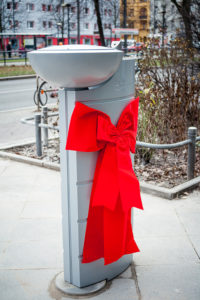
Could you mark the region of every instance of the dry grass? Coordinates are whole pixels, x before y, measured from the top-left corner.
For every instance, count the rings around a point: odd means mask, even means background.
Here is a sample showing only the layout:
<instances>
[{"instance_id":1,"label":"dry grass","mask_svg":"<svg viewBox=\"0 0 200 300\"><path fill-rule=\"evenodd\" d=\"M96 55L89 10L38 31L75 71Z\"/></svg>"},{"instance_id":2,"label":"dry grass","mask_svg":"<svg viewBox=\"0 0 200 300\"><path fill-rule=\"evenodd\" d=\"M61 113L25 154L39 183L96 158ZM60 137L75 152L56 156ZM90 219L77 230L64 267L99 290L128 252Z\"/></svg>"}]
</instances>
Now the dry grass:
<instances>
[{"instance_id":1,"label":"dry grass","mask_svg":"<svg viewBox=\"0 0 200 300\"><path fill-rule=\"evenodd\" d=\"M32 68L33 67L26 65L28 66L17 66L13 65L11 66L0 66L0 77L17 76L22 75L26 75L35 74L35 73Z\"/></svg>"}]
</instances>

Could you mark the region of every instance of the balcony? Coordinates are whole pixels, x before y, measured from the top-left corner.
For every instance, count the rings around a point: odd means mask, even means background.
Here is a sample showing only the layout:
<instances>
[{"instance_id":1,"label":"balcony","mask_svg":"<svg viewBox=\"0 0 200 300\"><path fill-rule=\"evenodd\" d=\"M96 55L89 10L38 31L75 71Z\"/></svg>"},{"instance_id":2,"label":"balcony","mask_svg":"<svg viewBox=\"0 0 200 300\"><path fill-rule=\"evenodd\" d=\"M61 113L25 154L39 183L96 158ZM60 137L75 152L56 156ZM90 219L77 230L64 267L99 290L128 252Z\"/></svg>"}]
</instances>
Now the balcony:
<instances>
[{"instance_id":1,"label":"balcony","mask_svg":"<svg viewBox=\"0 0 200 300\"><path fill-rule=\"evenodd\" d=\"M144 19L142 20L147 19L147 15L141 15L140 14L139 19Z\"/></svg>"}]
</instances>

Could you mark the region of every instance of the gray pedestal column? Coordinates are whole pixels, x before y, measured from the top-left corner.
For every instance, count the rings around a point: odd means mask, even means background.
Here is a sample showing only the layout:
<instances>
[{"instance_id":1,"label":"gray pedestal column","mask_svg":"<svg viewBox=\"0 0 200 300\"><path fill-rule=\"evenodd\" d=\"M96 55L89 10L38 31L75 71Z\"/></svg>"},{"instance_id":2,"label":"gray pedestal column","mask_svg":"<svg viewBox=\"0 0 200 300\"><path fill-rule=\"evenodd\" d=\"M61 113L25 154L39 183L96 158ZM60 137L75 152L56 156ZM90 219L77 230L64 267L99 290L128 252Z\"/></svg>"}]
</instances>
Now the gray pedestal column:
<instances>
[{"instance_id":1,"label":"gray pedestal column","mask_svg":"<svg viewBox=\"0 0 200 300\"><path fill-rule=\"evenodd\" d=\"M63 90L59 91L60 109L60 136L61 142L60 146L61 158L61 169L62 209L63 238L64 254L64 281L69 283L78 287L84 287L101 281L107 279L111 279L119 274L129 266L132 260L132 255L126 255L117 261L109 265L104 266L104 260L100 259L91 263L85 264L81 263L87 218L92 184L97 157L98 153L94 152L90 153L71 151L66 151L65 147L70 120L76 101L81 102L93 108L104 112L110 116L112 121L115 125L121 113L127 104L134 96L134 60L130 58L124 58L118 70L115 74L108 82L97 88L86 90L73 91Z\"/></svg>"}]
</instances>

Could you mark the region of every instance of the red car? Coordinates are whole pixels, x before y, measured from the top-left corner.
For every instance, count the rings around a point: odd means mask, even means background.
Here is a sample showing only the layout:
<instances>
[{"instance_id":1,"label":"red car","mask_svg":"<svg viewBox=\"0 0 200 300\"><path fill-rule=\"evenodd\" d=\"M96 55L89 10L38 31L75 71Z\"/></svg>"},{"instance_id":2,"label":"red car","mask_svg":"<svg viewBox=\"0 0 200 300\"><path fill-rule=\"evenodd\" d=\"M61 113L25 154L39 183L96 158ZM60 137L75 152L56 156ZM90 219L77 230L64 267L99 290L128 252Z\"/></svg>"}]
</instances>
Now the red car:
<instances>
[{"instance_id":1,"label":"red car","mask_svg":"<svg viewBox=\"0 0 200 300\"><path fill-rule=\"evenodd\" d=\"M138 42L137 44L136 42L136 44L129 47L128 46L128 50L129 52L133 51L137 51L138 52L142 50L143 46L143 44Z\"/></svg>"}]
</instances>

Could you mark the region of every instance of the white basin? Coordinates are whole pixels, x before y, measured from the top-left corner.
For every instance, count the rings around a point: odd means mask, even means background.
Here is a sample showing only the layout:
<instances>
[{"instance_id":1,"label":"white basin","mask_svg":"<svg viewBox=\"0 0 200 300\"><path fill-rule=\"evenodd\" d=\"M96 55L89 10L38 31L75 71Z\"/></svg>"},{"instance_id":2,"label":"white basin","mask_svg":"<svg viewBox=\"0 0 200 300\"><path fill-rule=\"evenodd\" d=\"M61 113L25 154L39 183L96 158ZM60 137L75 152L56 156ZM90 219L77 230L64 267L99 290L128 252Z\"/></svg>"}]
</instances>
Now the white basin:
<instances>
[{"instance_id":1,"label":"white basin","mask_svg":"<svg viewBox=\"0 0 200 300\"><path fill-rule=\"evenodd\" d=\"M117 70L121 62L123 56L123 52L116 49L98 46L86 45L64 45L62 46L52 46L33 51L31 51L28 55L30 63L38 75L54 86L66 88L83 88L97 85L109 79Z\"/></svg>"}]
</instances>

